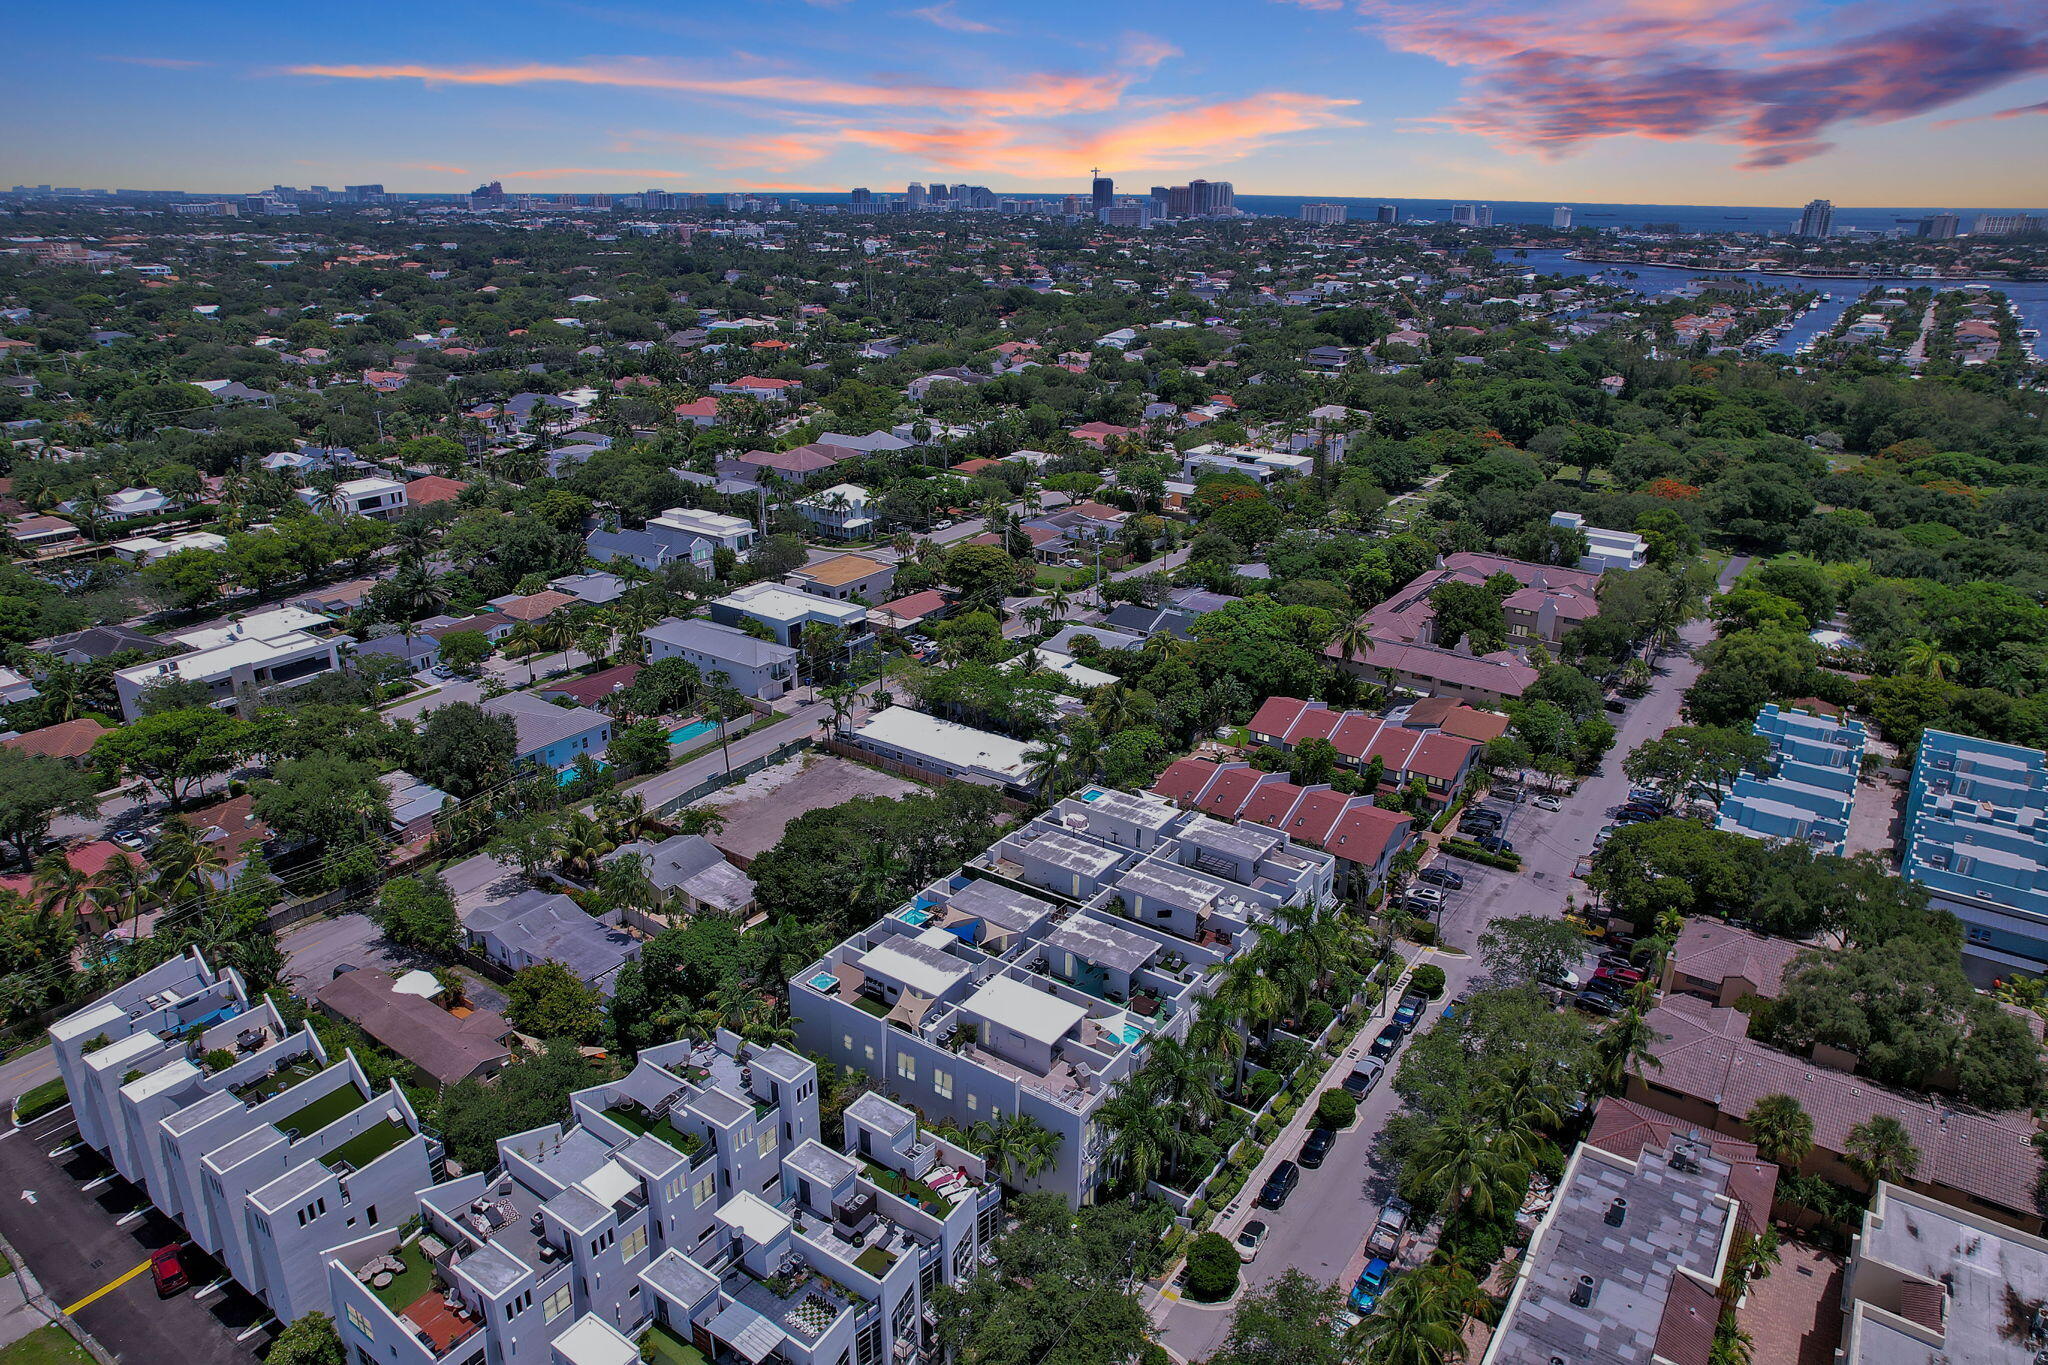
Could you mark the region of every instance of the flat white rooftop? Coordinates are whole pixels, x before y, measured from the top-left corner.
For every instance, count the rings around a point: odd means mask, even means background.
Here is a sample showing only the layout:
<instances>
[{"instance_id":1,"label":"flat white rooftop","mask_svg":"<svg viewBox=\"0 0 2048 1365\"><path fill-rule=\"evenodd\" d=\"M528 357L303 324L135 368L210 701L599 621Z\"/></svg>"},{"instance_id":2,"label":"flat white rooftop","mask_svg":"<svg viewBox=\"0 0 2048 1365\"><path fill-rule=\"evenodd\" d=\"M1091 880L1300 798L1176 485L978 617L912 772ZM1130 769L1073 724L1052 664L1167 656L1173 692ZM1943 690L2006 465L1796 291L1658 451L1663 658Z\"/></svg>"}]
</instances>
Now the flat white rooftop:
<instances>
[{"instance_id":1,"label":"flat white rooftop","mask_svg":"<svg viewBox=\"0 0 2048 1365\"><path fill-rule=\"evenodd\" d=\"M1062 1039L1087 1016L1088 1009L1050 992L1036 989L1011 977L999 975L990 979L963 1004L965 1010L1032 1040L1050 1046Z\"/></svg>"},{"instance_id":2,"label":"flat white rooftop","mask_svg":"<svg viewBox=\"0 0 2048 1365\"><path fill-rule=\"evenodd\" d=\"M915 754L944 766L985 771L1022 784L1032 767L1026 756L1032 746L1026 742L937 718L905 707L890 706L872 716L853 731L856 737Z\"/></svg>"}]
</instances>

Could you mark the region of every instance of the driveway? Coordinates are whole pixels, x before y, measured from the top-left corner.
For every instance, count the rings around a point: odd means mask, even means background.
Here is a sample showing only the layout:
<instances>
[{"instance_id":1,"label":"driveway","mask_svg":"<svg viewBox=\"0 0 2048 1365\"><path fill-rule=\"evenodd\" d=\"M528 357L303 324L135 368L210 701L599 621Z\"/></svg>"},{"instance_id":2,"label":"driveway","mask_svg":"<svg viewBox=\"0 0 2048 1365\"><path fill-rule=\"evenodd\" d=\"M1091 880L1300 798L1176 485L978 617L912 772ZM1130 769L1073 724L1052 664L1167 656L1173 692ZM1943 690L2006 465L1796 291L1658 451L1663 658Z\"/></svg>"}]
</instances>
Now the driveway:
<instances>
[{"instance_id":1,"label":"driveway","mask_svg":"<svg viewBox=\"0 0 2048 1365\"><path fill-rule=\"evenodd\" d=\"M63 1150L77 1135L69 1108L24 1128L0 1133L0 1184L8 1193L0 1203L0 1228L56 1304L64 1308L119 1359L161 1365L250 1365L269 1337L267 1308L240 1289L231 1287L200 1292L219 1275L207 1257L192 1259L193 1289L160 1301L147 1271L115 1284L143 1263L153 1249L182 1240L184 1232L154 1209L135 1217L130 1210L147 1204L139 1189L118 1178L94 1185L111 1170L96 1153Z\"/></svg>"},{"instance_id":2,"label":"driveway","mask_svg":"<svg viewBox=\"0 0 2048 1365\"><path fill-rule=\"evenodd\" d=\"M446 964L393 947L383 936L376 924L365 914L354 912L329 918L315 919L289 928L279 935L279 946L286 959L284 977L300 995L310 996L334 979L336 969L344 964L367 970L382 970L397 974L416 967L431 970ZM480 1008L502 1011L505 1003L501 990L476 973L456 967L465 982L465 993L472 1004Z\"/></svg>"}]
</instances>

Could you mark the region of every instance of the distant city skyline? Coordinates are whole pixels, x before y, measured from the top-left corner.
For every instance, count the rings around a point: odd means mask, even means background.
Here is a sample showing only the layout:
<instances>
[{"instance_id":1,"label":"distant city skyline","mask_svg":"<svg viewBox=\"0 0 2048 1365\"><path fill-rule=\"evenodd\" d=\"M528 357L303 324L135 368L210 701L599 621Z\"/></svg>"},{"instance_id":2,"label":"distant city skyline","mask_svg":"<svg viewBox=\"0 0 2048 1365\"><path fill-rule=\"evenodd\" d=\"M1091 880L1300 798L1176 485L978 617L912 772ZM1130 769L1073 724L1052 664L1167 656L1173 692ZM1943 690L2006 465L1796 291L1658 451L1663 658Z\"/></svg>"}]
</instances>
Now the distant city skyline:
<instances>
[{"instance_id":1,"label":"distant city skyline","mask_svg":"<svg viewBox=\"0 0 2048 1365\"><path fill-rule=\"evenodd\" d=\"M1115 10L1047 0L1024 13L983 0L761 0L711 16L538 0L414 7L368 0L345 11L264 8L234 0L183 11L114 0L81 25L75 12L32 1L12 13L12 89L29 131L0 148L0 181L244 192L275 181L336 184L382 180L396 190L457 193L494 177L508 190L845 192L849 187L970 182L1008 193L1087 193L1091 167L1130 193L1199 176L1316 198L1367 197L1395 184L1405 196L1596 202L1802 203L1818 194L1846 207L1900 202L2031 205L2048 201L2048 38L2037 6L2014 0L1900 13L1830 0L1713 5L1697 0L1484 0L1476 11L1413 0L1130 0Z\"/></svg>"}]
</instances>

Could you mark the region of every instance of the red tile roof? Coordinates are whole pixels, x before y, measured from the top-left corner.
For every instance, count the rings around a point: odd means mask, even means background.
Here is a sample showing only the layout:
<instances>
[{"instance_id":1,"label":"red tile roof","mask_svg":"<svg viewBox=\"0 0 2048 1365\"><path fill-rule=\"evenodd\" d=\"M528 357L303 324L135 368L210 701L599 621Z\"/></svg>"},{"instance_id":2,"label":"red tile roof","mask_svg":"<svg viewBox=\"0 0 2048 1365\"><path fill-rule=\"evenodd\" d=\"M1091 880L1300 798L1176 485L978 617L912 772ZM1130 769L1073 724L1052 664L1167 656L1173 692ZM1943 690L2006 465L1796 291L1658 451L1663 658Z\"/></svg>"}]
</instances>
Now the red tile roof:
<instances>
[{"instance_id":1,"label":"red tile roof","mask_svg":"<svg viewBox=\"0 0 2048 1365\"><path fill-rule=\"evenodd\" d=\"M1177 804L1187 805L1195 803L1222 769L1215 763L1203 759L1185 758L1171 763L1149 790Z\"/></svg>"},{"instance_id":2,"label":"red tile roof","mask_svg":"<svg viewBox=\"0 0 2048 1365\"><path fill-rule=\"evenodd\" d=\"M1322 848L1335 856L1365 867L1375 866L1386 855L1390 847L1397 847L1406 842L1413 830L1412 820L1405 814L1368 805L1352 807L1339 819Z\"/></svg>"},{"instance_id":3,"label":"red tile roof","mask_svg":"<svg viewBox=\"0 0 2048 1365\"><path fill-rule=\"evenodd\" d=\"M553 588L494 605L495 612L517 621L532 622L543 620L568 607L575 606L578 600Z\"/></svg>"},{"instance_id":4,"label":"red tile roof","mask_svg":"<svg viewBox=\"0 0 2048 1365\"><path fill-rule=\"evenodd\" d=\"M1427 734L1410 756L1408 766L1410 771L1444 782L1458 781L1473 761L1480 746L1476 741L1442 733Z\"/></svg>"},{"instance_id":5,"label":"red tile roof","mask_svg":"<svg viewBox=\"0 0 2048 1365\"><path fill-rule=\"evenodd\" d=\"M468 483L436 475L429 475L409 481L406 486L408 504L414 506L425 506L453 500L470 487Z\"/></svg>"},{"instance_id":6,"label":"red tile roof","mask_svg":"<svg viewBox=\"0 0 2048 1365\"><path fill-rule=\"evenodd\" d=\"M1248 767L1225 769L1210 786L1198 803L1200 809L1218 819L1234 820L1255 786L1265 775L1256 769Z\"/></svg>"},{"instance_id":7,"label":"red tile roof","mask_svg":"<svg viewBox=\"0 0 2048 1365\"><path fill-rule=\"evenodd\" d=\"M719 399L715 397L707 397L692 402L676 405L673 409L674 414L681 417L717 417Z\"/></svg>"},{"instance_id":8,"label":"red tile roof","mask_svg":"<svg viewBox=\"0 0 2048 1365\"><path fill-rule=\"evenodd\" d=\"M92 718L79 718L21 734L0 742L24 753L64 759L76 759L86 755L100 736L108 732L107 727Z\"/></svg>"},{"instance_id":9,"label":"red tile roof","mask_svg":"<svg viewBox=\"0 0 2048 1365\"><path fill-rule=\"evenodd\" d=\"M1321 848L1345 813L1355 801L1362 800L1331 789L1309 792L1299 801L1282 829L1292 839Z\"/></svg>"},{"instance_id":10,"label":"red tile roof","mask_svg":"<svg viewBox=\"0 0 2048 1365\"><path fill-rule=\"evenodd\" d=\"M597 706L623 688L631 686L642 670L642 665L629 663L615 666L583 677L552 683L540 690L542 696L561 695L568 696L585 706Z\"/></svg>"},{"instance_id":11,"label":"red tile roof","mask_svg":"<svg viewBox=\"0 0 2048 1365\"><path fill-rule=\"evenodd\" d=\"M1303 788L1291 782L1281 781L1265 783L1254 792L1238 813L1238 819L1276 829L1281 828L1303 793Z\"/></svg>"},{"instance_id":12,"label":"red tile roof","mask_svg":"<svg viewBox=\"0 0 2048 1365\"><path fill-rule=\"evenodd\" d=\"M1292 724L1311 704L1300 699L1278 696L1266 698L1247 727L1254 734L1263 734L1285 739Z\"/></svg>"}]
</instances>

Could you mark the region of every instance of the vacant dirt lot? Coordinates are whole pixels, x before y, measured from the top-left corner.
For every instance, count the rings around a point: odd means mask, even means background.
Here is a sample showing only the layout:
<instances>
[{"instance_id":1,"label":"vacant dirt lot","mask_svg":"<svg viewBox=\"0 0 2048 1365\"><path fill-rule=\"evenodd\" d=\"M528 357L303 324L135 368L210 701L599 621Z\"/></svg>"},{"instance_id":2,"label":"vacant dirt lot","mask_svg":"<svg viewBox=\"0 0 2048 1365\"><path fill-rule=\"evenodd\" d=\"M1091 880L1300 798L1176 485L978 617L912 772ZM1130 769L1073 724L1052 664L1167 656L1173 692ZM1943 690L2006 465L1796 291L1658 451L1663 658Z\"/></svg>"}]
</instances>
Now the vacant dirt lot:
<instances>
[{"instance_id":1,"label":"vacant dirt lot","mask_svg":"<svg viewBox=\"0 0 2048 1365\"><path fill-rule=\"evenodd\" d=\"M743 866L774 846L790 822L808 811L834 806L863 796L902 797L926 790L917 783L831 755L810 752L764 770L702 802L699 806L721 810L727 821L724 831L712 836L714 843Z\"/></svg>"}]
</instances>

